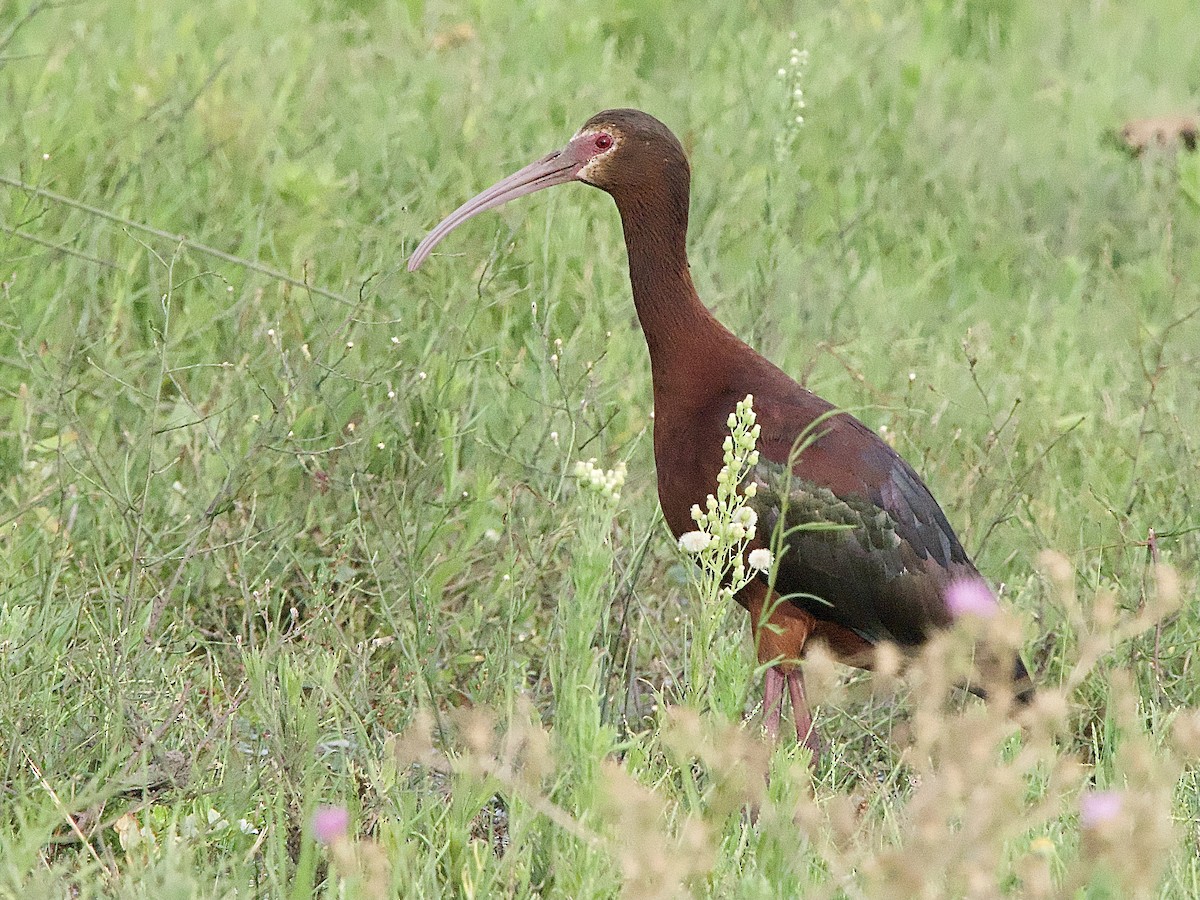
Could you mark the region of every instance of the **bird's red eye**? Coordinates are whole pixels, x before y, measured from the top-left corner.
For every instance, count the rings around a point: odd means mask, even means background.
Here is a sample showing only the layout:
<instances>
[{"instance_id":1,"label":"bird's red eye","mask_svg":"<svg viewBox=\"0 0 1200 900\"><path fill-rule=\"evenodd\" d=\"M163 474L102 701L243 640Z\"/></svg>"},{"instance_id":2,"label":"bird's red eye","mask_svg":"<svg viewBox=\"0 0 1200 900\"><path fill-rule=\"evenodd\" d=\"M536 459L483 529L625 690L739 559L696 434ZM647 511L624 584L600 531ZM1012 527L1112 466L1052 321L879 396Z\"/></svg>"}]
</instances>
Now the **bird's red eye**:
<instances>
[{"instance_id":1,"label":"bird's red eye","mask_svg":"<svg viewBox=\"0 0 1200 900\"><path fill-rule=\"evenodd\" d=\"M595 145L598 150L605 151L609 149L613 146L614 140L612 136L606 133L598 133L595 139Z\"/></svg>"}]
</instances>

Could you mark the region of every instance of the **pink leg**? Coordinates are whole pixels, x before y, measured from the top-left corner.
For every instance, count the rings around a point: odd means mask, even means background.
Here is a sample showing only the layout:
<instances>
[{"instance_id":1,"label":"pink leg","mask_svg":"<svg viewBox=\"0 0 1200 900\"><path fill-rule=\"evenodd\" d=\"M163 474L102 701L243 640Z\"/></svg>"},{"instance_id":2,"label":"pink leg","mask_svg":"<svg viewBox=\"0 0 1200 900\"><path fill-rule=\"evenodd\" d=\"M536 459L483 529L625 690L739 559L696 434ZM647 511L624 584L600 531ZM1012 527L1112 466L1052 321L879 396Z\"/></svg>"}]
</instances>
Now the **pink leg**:
<instances>
[{"instance_id":1,"label":"pink leg","mask_svg":"<svg viewBox=\"0 0 1200 900\"><path fill-rule=\"evenodd\" d=\"M777 740L779 731L783 699L783 683L786 677L776 668L772 667L766 671L764 682L763 723L768 735L772 741Z\"/></svg>"},{"instance_id":2,"label":"pink leg","mask_svg":"<svg viewBox=\"0 0 1200 900\"><path fill-rule=\"evenodd\" d=\"M809 748L812 753L812 765L817 766L821 752L821 743L813 724L812 716L807 704L801 670L797 667L790 670L786 676L792 708L794 723L798 742Z\"/></svg>"}]
</instances>

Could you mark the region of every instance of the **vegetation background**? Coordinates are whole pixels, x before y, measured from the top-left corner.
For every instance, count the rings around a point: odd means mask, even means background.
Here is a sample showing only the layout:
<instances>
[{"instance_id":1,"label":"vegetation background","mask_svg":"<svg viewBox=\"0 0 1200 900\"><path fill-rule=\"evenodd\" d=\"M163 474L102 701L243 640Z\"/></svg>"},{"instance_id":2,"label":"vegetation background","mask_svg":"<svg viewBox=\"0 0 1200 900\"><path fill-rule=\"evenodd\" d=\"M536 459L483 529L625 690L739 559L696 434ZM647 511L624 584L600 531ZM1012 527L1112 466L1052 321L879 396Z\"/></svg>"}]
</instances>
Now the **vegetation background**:
<instances>
[{"instance_id":1,"label":"vegetation background","mask_svg":"<svg viewBox=\"0 0 1200 900\"><path fill-rule=\"evenodd\" d=\"M1195 110L1200 102L1200 9L1193 1L855 0L803 3L346 0L8 2L0 11L0 896L28 897L437 896L1200 896L1195 576L1200 548L1200 156L1165 147L1131 156L1116 137L1127 117ZM677 710L700 604L689 570L656 514L648 364L629 296L619 222L608 197L583 187L561 188L473 221L414 276L403 264L424 231L475 191L562 143L596 110L641 106L677 130L694 165L690 258L701 295L734 330L816 391L855 411L921 470L1012 615L999 630L1020 642L1045 691L1024 723L947 688L944 643L907 678L869 677L814 658L811 676L828 753L810 778L806 754L785 743L768 755L751 714L757 692L743 616L732 610L716 637L707 705ZM629 466L620 499L576 487L574 463L594 457L602 469ZM319 804L349 811L349 832L312 835Z\"/></svg>"}]
</instances>

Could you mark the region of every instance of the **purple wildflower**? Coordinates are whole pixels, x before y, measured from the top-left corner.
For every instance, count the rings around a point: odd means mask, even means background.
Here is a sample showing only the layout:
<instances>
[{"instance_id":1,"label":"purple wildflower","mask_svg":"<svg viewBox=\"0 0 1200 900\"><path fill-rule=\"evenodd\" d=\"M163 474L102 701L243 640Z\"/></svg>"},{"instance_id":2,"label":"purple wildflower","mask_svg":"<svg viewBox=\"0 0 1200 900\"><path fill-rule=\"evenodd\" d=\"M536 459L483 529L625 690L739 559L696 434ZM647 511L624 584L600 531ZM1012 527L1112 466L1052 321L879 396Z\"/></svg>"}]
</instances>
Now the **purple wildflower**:
<instances>
[{"instance_id":1,"label":"purple wildflower","mask_svg":"<svg viewBox=\"0 0 1200 900\"><path fill-rule=\"evenodd\" d=\"M350 818L348 810L344 807L338 806L320 806L315 811L312 818L312 828L315 839L320 843L330 845L346 837L349 827Z\"/></svg>"},{"instance_id":2,"label":"purple wildflower","mask_svg":"<svg viewBox=\"0 0 1200 900\"><path fill-rule=\"evenodd\" d=\"M990 589L981 579L973 578L952 582L947 589L945 597L947 609L952 617L956 619L966 616L973 616L986 619L994 617L999 610L996 600Z\"/></svg>"},{"instance_id":3,"label":"purple wildflower","mask_svg":"<svg viewBox=\"0 0 1200 900\"><path fill-rule=\"evenodd\" d=\"M1080 798L1080 817L1081 825L1086 829L1095 829L1103 826L1117 819L1121 814L1123 803L1123 795L1120 791L1106 790L1083 793Z\"/></svg>"}]
</instances>

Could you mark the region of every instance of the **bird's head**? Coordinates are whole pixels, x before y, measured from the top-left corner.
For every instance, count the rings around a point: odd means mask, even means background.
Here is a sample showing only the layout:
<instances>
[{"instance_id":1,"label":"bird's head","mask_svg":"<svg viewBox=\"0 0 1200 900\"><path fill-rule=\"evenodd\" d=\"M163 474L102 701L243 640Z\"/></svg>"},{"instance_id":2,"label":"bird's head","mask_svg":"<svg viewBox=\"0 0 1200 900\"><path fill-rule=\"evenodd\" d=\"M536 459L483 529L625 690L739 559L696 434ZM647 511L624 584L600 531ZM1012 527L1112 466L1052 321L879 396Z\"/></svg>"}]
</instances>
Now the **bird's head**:
<instances>
[{"instance_id":1,"label":"bird's head","mask_svg":"<svg viewBox=\"0 0 1200 900\"><path fill-rule=\"evenodd\" d=\"M648 114L635 109L612 109L596 114L588 120L564 147L515 172L460 206L429 233L415 250L408 263L409 272L419 267L437 244L457 226L478 213L494 208L510 200L556 185L578 180L612 194L618 203L652 193L661 186L681 187L685 213L690 175L685 153L675 135L662 123Z\"/></svg>"}]
</instances>

